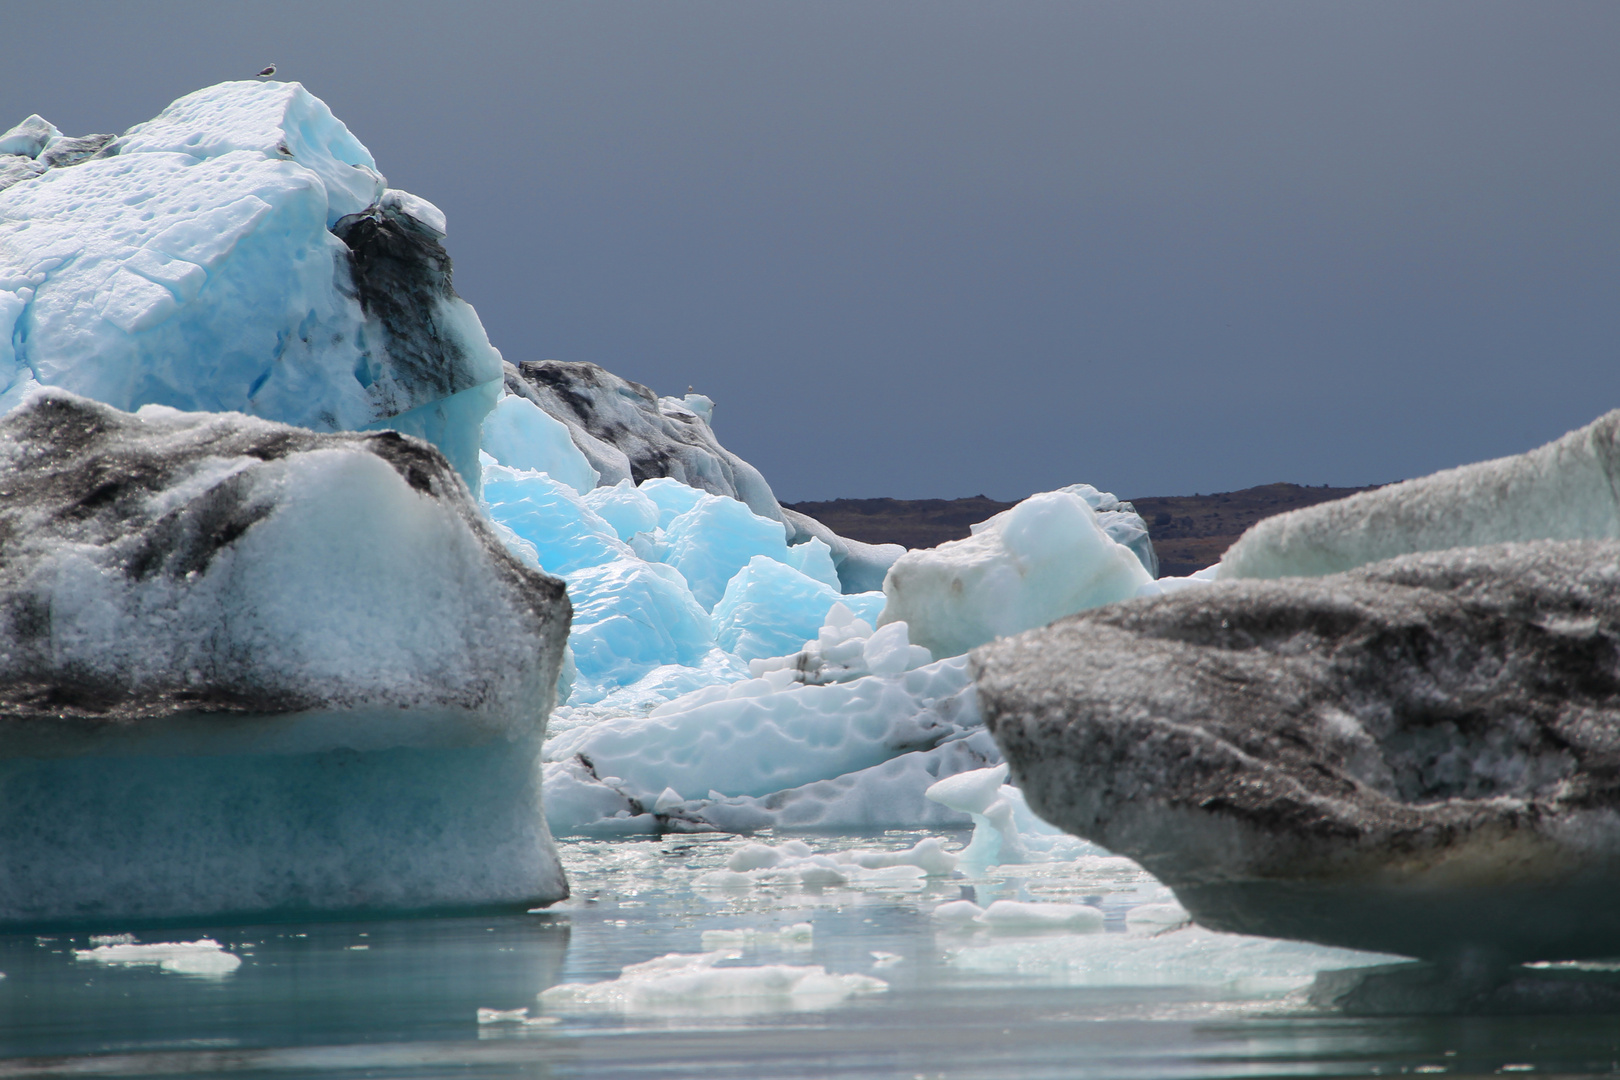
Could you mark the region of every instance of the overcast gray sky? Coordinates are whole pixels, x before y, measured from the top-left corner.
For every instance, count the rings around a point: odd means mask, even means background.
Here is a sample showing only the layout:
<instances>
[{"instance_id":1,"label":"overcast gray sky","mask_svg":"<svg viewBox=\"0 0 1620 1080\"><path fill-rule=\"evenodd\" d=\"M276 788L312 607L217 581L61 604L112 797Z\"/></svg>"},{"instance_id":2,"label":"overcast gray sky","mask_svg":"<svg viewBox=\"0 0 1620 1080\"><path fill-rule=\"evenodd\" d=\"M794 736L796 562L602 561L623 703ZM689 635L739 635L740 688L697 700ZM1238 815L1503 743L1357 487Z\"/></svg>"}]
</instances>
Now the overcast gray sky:
<instances>
[{"instance_id":1,"label":"overcast gray sky","mask_svg":"<svg viewBox=\"0 0 1620 1080\"><path fill-rule=\"evenodd\" d=\"M1346 485L1394 480L1538 445L1620 403L1620 2L1363 1L1039 2L336 3L0 2L0 128L37 111L71 134L124 130L188 91L275 63L326 101L372 151L388 178L447 211L457 284L508 359L589 360L669 394L692 385L715 399L719 438L763 470L782 498L1015 496L1083 480L1128 497L1226 490L1278 480Z\"/></svg>"}]
</instances>

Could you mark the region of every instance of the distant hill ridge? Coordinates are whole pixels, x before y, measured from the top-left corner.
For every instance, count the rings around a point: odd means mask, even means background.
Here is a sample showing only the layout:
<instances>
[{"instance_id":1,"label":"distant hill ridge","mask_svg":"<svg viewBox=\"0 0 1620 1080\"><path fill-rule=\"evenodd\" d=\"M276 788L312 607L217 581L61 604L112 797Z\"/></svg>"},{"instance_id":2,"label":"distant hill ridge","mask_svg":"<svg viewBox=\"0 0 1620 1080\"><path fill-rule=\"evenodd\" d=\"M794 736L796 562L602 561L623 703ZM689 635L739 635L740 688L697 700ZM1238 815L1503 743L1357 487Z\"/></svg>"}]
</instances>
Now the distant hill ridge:
<instances>
[{"instance_id":1,"label":"distant hill ridge","mask_svg":"<svg viewBox=\"0 0 1620 1080\"><path fill-rule=\"evenodd\" d=\"M1334 488L1275 483L1225 493L1136 498L1130 500L1147 524L1160 564L1161 576L1183 576L1213 564L1234 540L1259 520L1283 512L1334 500L1381 486ZM909 547L930 547L969 536L969 526L1016 505L979 496L949 500L847 499L782 505L818 520L841 535L869 543L897 543Z\"/></svg>"}]
</instances>

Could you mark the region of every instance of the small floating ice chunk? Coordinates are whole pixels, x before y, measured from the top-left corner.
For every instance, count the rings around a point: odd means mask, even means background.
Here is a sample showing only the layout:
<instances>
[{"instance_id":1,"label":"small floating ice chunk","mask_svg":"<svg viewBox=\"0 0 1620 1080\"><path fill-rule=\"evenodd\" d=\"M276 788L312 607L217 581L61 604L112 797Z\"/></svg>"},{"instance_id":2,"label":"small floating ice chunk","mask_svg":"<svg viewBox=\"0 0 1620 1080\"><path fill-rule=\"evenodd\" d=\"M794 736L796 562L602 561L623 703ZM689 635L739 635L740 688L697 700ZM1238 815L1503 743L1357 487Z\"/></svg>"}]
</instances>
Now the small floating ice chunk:
<instances>
[{"instance_id":1,"label":"small floating ice chunk","mask_svg":"<svg viewBox=\"0 0 1620 1080\"><path fill-rule=\"evenodd\" d=\"M500 1023L519 1023L527 1020L529 1011L527 1007L507 1010L479 1007L477 1011L477 1021L480 1025Z\"/></svg>"},{"instance_id":2,"label":"small floating ice chunk","mask_svg":"<svg viewBox=\"0 0 1620 1080\"><path fill-rule=\"evenodd\" d=\"M1098 933L1103 930L1104 916L1102 911L1089 905L1048 902L1030 902L1011 900L996 900L974 920L996 931L1020 932L1036 930L1065 930L1073 932Z\"/></svg>"},{"instance_id":3,"label":"small floating ice chunk","mask_svg":"<svg viewBox=\"0 0 1620 1080\"><path fill-rule=\"evenodd\" d=\"M974 925L984 913L984 909L971 901L963 899L944 903L934 908L930 916L936 921L951 926L965 927Z\"/></svg>"},{"instance_id":4,"label":"small floating ice chunk","mask_svg":"<svg viewBox=\"0 0 1620 1080\"><path fill-rule=\"evenodd\" d=\"M99 945L89 950L73 950L76 960L121 966L154 965L165 971L189 975L221 976L231 973L242 963L240 957L228 952L214 939L205 938L192 942L178 942L143 944L123 943Z\"/></svg>"},{"instance_id":5,"label":"small floating ice chunk","mask_svg":"<svg viewBox=\"0 0 1620 1080\"><path fill-rule=\"evenodd\" d=\"M784 850L759 843L748 843L732 854L727 863L727 869L741 873L771 867L780 863L784 856Z\"/></svg>"},{"instance_id":6,"label":"small floating ice chunk","mask_svg":"<svg viewBox=\"0 0 1620 1080\"><path fill-rule=\"evenodd\" d=\"M953 774L927 787L924 797L969 815L976 826L969 844L959 857L963 870L978 871L988 866L1061 860L1099 849L1038 819L1029 809L1021 791L1006 783L1009 767L1005 762L996 766Z\"/></svg>"},{"instance_id":7,"label":"small floating ice chunk","mask_svg":"<svg viewBox=\"0 0 1620 1080\"><path fill-rule=\"evenodd\" d=\"M880 950L871 950L870 955L874 958L873 967L878 968L890 967L902 963L903 957L897 954Z\"/></svg>"},{"instance_id":8,"label":"small floating ice chunk","mask_svg":"<svg viewBox=\"0 0 1620 1080\"><path fill-rule=\"evenodd\" d=\"M886 991L889 985L881 979L856 974L829 974L821 965L716 966L722 961L736 959L737 952L720 950L696 954L674 953L623 968L618 978L597 983L568 983L546 989L538 997L543 1006L560 1010L607 1009L638 1013L673 1010L742 1013L768 1012L803 1007L818 1007L854 996Z\"/></svg>"}]
</instances>

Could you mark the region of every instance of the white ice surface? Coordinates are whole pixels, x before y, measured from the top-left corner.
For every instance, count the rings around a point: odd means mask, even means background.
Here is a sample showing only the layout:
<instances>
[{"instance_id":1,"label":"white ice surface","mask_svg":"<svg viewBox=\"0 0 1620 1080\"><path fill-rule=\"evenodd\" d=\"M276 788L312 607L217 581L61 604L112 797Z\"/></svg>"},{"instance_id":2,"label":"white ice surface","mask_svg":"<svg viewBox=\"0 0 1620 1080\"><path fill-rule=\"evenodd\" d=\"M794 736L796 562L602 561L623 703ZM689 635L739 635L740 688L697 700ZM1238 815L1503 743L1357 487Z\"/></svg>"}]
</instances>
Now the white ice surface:
<instances>
[{"instance_id":1,"label":"white ice surface","mask_svg":"<svg viewBox=\"0 0 1620 1080\"><path fill-rule=\"evenodd\" d=\"M749 831L767 828L824 832L868 832L884 829L924 827L940 828L965 826L971 818L923 796L927 788L940 778L1000 761L1000 753L986 729L979 727L930 749L907 752L875 766L756 798L744 796L688 800L679 810L680 817L729 831Z\"/></svg>"},{"instance_id":2,"label":"white ice surface","mask_svg":"<svg viewBox=\"0 0 1620 1080\"><path fill-rule=\"evenodd\" d=\"M1221 579L1327 575L1407 553L1532 540L1614 539L1620 536L1620 410L1615 410L1551 443L1519 455L1464 466L1268 518L1251 527L1222 557L1218 572Z\"/></svg>"},{"instance_id":3,"label":"white ice surface","mask_svg":"<svg viewBox=\"0 0 1620 1080\"><path fill-rule=\"evenodd\" d=\"M1062 831L1034 816L1020 790L1006 783L1009 767L1005 763L959 773L938 780L923 793L927 799L970 816L975 829L968 847L960 856L964 867L976 871L989 866L1060 860L1100 849Z\"/></svg>"},{"instance_id":4,"label":"white ice surface","mask_svg":"<svg viewBox=\"0 0 1620 1080\"><path fill-rule=\"evenodd\" d=\"M124 943L98 945L88 950L74 950L74 957L80 961L119 966L153 966L176 974L222 977L235 971L241 964L241 957L227 951L214 939L204 938L196 941L142 944Z\"/></svg>"},{"instance_id":5,"label":"white ice surface","mask_svg":"<svg viewBox=\"0 0 1620 1080\"><path fill-rule=\"evenodd\" d=\"M659 707L648 716L611 719L562 732L547 744L547 758L557 762L583 754L601 776L620 776L627 791L649 805L669 786L686 798L738 795L759 796L874 766L911 750L931 747L981 724L964 658L954 658L896 676L873 676L842 684L812 686L790 683L779 688L762 678L704 690Z\"/></svg>"},{"instance_id":6,"label":"white ice surface","mask_svg":"<svg viewBox=\"0 0 1620 1080\"><path fill-rule=\"evenodd\" d=\"M974 526L970 538L908 552L891 567L882 587L888 600L880 622L907 621L911 639L938 656L955 656L992 639L1044 625L1064 615L1133 596L1152 577L1131 551L1108 536L1086 499L1069 491L1036 494L1008 510Z\"/></svg>"},{"instance_id":7,"label":"white ice surface","mask_svg":"<svg viewBox=\"0 0 1620 1080\"><path fill-rule=\"evenodd\" d=\"M736 952L719 950L698 954L671 954L623 968L619 978L595 983L566 983L546 989L539 996L540 1005L548 1011L563 1012L605 1009L641 1014L675 1011L699 1011L735 1015L798 1009L822 1008L856 995L884 992L888 984L874 977L852 974L829 974L822 965L788 965L718 966L739 956Z\"/></svg>"}]
</instances>

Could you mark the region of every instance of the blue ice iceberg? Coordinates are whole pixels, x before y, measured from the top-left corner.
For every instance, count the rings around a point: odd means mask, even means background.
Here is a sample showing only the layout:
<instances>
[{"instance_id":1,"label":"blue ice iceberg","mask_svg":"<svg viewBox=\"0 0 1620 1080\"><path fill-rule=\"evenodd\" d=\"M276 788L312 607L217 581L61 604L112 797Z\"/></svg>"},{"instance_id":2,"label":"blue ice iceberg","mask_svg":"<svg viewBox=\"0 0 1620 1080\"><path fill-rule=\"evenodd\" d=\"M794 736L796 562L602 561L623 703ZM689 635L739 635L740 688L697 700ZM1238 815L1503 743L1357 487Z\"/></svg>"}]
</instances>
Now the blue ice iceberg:
<instances>
[{"instance_id":1,"label":"blue ice iceberg","mask_svg":"<svg viewBox=\"0 0 1620 1080\"><path fill-rule=\"evenodd\" d=\"M388 189L369 152L320 101L296 83L235 81L189 94L84 159L66 158L0 191L0 408L11 406L33 384L55 385L126 410L153 403L191 411L235 411L324 431L390 427L434 441L475 488L479 424L501 390L502 364L472 309L455 295L443 246L443 215L424 200ZM47 136L36 155L48 159L58 137Z\"/></svg>"}]
</instances>

